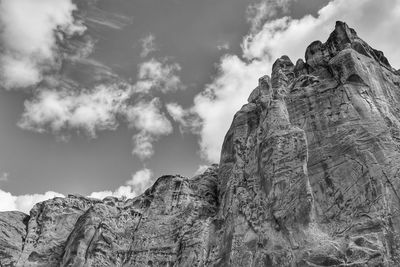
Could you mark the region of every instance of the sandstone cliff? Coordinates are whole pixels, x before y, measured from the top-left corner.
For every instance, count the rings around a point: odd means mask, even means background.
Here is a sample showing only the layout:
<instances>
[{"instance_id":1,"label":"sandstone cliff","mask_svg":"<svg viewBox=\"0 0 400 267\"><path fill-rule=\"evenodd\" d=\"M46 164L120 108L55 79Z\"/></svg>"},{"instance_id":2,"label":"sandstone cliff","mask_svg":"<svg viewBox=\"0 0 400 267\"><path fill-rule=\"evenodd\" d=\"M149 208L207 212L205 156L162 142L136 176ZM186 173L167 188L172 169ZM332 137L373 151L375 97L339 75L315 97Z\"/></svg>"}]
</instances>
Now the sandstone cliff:
<instances>
[{"instance_id":1,"label":"sandstone cliff","mask_svg":"<svg viewBox=\"0 0 400 267\"><path fill-rule=\"evenodd\" d=\"M0 213L0 266L400 266L400 220L399 216L400 192L400 76L380 51L374 49L357 36L356 32L344 23L338 22L326 43L314 42L306 49L305 60L298 60L295 65L287 56L283 56L274 63L271 77L263 76L242 109L236 113L223 145L220 164L212 166L203 174L189 179L181 176L162 176L141 197L125 200L107 198L102 201L78 196L49 200L35 205L29 216L16 212Z\"/></svg>"}]
</instances>

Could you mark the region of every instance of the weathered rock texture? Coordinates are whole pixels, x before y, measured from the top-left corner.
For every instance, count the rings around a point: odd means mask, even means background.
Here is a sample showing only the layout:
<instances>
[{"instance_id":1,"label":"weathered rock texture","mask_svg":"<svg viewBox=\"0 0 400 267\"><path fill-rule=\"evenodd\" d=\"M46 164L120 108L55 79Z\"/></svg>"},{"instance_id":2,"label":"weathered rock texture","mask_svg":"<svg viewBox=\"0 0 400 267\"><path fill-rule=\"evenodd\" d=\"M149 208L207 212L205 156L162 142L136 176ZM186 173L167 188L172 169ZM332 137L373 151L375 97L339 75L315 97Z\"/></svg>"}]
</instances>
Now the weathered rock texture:
<instances>
[{"instance_id":1,"label":"weathered rock texture","mask_svg":"<svg viewBox=\"0 0 400 267\"><path fill-rule=\"evenodd\" d=\"M28 216L16 212L0 213L0 264L6 266L400 266L400 179L400 74L390 66L383 53L372 48L357 36L355 31L342 22L338 22L326 43L314 42L307 48L305 58L294 63L285 55L273 64L272 76L260 77L259 85L251 94L246 105L236 114L223 144L220 164L211 167L203 174L190 179L179 176L163 176L141 196L127 200L107 198L102 201L81 197L56 198L36 205Z\"/></svg>"}]
</instances>

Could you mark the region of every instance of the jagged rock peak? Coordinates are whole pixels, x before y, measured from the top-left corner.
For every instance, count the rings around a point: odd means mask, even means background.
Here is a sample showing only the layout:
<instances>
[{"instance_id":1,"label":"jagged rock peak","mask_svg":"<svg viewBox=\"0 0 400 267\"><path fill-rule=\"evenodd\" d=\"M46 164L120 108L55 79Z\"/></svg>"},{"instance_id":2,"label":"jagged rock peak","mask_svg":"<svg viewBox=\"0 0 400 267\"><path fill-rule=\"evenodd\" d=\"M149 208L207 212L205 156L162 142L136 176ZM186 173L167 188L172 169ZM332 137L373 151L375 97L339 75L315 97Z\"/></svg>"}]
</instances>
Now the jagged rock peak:
<instances>
[{"instance_id":1,"label":"jagged rock peak","mask_svg":"<svg viewBox=\"0 0 400 267\"><path fill-rule=\"evenodd\" d=\"M366 42L359 38L355 30L349 27L345 22L337 21L334 30L330 35L327 41L324 44L320 41L315 41L308 46L306 50L305 57L306 62L312 67L315 67L315 65L325 65L329 59L333 57L341 51L348 48L354 49L354 50L363 55L374 59L387 68L392 69L387 59L384 55L382 51L377 50L369 46Z\"/></svg>"},{"instance_id":2,"label":"jagged rock peak","mask_svg":"<svg viewBox=\"0 0 400 267\"><path fill-rule=\"evenodd\" d=\"M286 55L278 59L273 66L272 75L267 92L263 94L260 85L251 93L248 104L244 105L236 114L224 141L221 157L219 178L221 182L219 188L221 205L219 214L226 222L221 229L220 247L222 258L219 263L224 266L400 266L400 220L398 215L393 216L391 211L398 208L400 184L398 176L400 163L400 78L380 52L372 48L344 23L339 22L325 44L315 41L307 48L306 61L298 60L295 66Z\"/></svg>"}]
</instances>

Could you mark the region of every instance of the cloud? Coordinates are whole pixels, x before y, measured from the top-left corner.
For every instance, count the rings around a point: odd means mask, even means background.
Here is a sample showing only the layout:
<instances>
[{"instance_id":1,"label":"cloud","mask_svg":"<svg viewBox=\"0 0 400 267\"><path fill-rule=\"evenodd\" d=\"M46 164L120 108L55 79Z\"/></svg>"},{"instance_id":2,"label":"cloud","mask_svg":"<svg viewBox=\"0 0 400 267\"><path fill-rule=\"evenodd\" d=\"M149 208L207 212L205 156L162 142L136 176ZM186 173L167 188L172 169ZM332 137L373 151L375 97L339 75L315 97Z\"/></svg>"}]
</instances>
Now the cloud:
<instances>
[{"instance_id":1,"label":"cloud","mask_svg":"<svg viewBox=\"0 0 400 267\"><path fill-rule=\"evenodd\" d=\"M7 182L9 178L9 173L5 172L3 172L0 176L0 182Z\"/></svg>"},{"instance_id":2,"label":"cloud","mask_svg":"<svg viewBox=\"0 0 400 267\"><path fill-rule=\"evenodd\" d=\"M203 92L195 97L193 109L201 119L202 123L199 142L201 151L204 158L211 162L218 162L224 136L228 129L234 115L246 101L250 93L257 85L258 78L271 72L271 67L275 59L283 55L289 55L294 62L299 58L303 58L307 45L316 40L326 40L333 28L336 20L343 20L358 31L359 36L365 40L376 49L383 50L392 64L398 68L400 64L400 51L397 46L400 40L399 28L400 22L400 2L396 0L387 0L379 1L369 0L357 1L333 0L319 10L316 17L307 15L300 19L294 19L289 16L275 18L277 9L285 9L289 1L282 1L283 6L276 6L281 2L263 1L260 5L255 7L256 15L251 22L252 26L247 36L244 37L242 44L242 55L223 55L218 65L218 73L212 83L206 85Z\"/></svg>"},{"instance_id":3,"label":"cloud","mask_svg":"<svg viewBox=\"0 0 400 267\"><path fill-rule=\"evenodd\" d=\"M78 2L78 5L80 5L80 8L85 9L85 13L82 16L89 28L99 29L102 28L110 28L116 30L120 30L127 26L127 25L132 24L133 18L124 15L103 10L96 6L98 0L85 0L87 1Z\"/></svg>"},{"instance_id":4,"label":"cloud","mask_svg":"<svg viewBox=\"0 0 400 267\"><path fill-rule=\"evenodd\" d=\"M242 60L237 56L233 55L227 55L221 59L219 66L218 75L212 83L206 86L205 90L200 94L195 97L193 110L201 119L200 140L199 140L201 152L203 157L211 162L218 162L219 160L223 139L232 121L234 115L246 101L250 93L257 85L258 78L269 71L269 65L264 62L255 61L250 64Z\"/></svg>"},{"instance_id":5,"label":"cloud","mask_svg":"<svg viewBox=\"0 0 400 267\"><path fill-rule=\"evenodd\" d=\"M230 49L230 45L229 42L219 42L221 43L217 45L217 49L221 51L222 50L228 50Z\"/></svg>"},{"instance_id":6,"label":"cloud","mask_svg":"<svg viewBox=\"0 0 400 267\"><path fill-rule=\"evenodd\" d=\"M361 38L362 38L375 48L383 51L389 56L389 60L396 66L400 66L400 52L396 46L400 40L400 36L393 33L400 32L397 26L400 21L400 2L393 0L385 0L377 2L372 0L354 1L335 0L330 2L324 7L319 10L317 17L308 15L300 19L293 19L288 16L269 21L263 25L262 29L256 33L252 33L245 37L243 44L243 55L247 58L259 58L270 57L274 58L285 53L295 60L303 57L306 46L314 40L325 40L333 29L336 21L339 20L345 21L351 27L355 28ZM357 10L356 15L353 10ZM298 48L303 46L303 50ZM381 17L385 17L384 21Z\"/></svg>"},{"instance_id":7,"label":"cloud","mask_svg":"<svg viewBox=\"0 0 400 267\"><path fill-rule=\"evenodd\" d=\"M145 168L133 174L130 180L126 181L125 185L120 186L114 191L105 191L93 192L88 196L95 198L102 199L108 196L132 198L137 196L144 192L144 190L151 186L153 182L153 174L151 170ZM23 212L29 215L29 212L35 204L56 197L65 197L64 195L56 192L50 191L43 194L30 194L15 196L8 192L4 191L0 189L0 211L11 211L15 210Z\"/></svg>"},{"instance_id":8,"label":"cloud","mask_svg":"<svg viewBox=\"0 0 400 267\"><path fill-rule=\"evenodd\" d=\"M140 56L143 58L148 56L151 53L157 50L157 47L155 43L155 36L152 34L147 35L147 36L140 40L141 41L142 49Z\"/></svg>"},{"instance_id":9,"label":"cloud","mask_svg":"<svg viewBox=\"0 0 400 267\"><path fill-rule=\"evenodd\" d=\"M14 196L10 193L4 191L0 189L0 211L8 211L17 210L29 214L30 209L37 203L56 197L64 197L64 195L55 192L49 191L43 194L25 194L27 195Z\"/></svg>"},{"instance_id":10,"label":"cloud","mask_svg":"<svg viewBox=\"0 0 400 267\"><path fill-rule=\"evenodd\" d=\"M173 130L171 123L160 109L161 107L161 101L157 98L155 98L148 102L142 101L133 106L129 107L126 112L126 116L128 121L128 125L130 128L134 128L140 131L139 133L133 136L133 143L134 147L132 153L143 160L149 158L153 155L153 142L157 141L162 136L171 134Z\"/></svg>"},{"instance_id":11,"label":"cloud","mask_svg":"<svg viewBox=\"0 0 400 267\"><path fill-rule=\"evenodd\" d=\"M25 102L25 109L21 119L18 124L21 128L39 132L49 132L59 134L64 130L73 129L82 130L92 137L96 137L96 131L108 129L115 129L118 125L117 116L124 108L125 102L129 96L129 89L124 86L116 85L100 85L90 91L84 90L80 92L70 91L62 91L40 90L34 98Z\"/></svg>"},{"instance_id":12,"label":"cloud","mask_svg":"<svg viewBox=\"0 0 400 267\"><path fill-rule=\"evenodd\" d=\"M151 90L156 90L165 93L176 91L184 88L179 76L177 74L181 69L180 65L176 63L168 63L166 59L162 60L157 60L153 58L139 65L138 80L134 86L137 92L146 93L150 93Z\"/></svg>"},{"instance_id":13,"label":"cloud","mask_svg":"<svg viewBox=\"0 0 400 267\"><path fill-rule=\"evenodd\" d=\"M77 7L69 0L38 0L34 1L30 0L2 0L0 3L0 39L2 46L0 54L0 79L4 88L11 89L30 86L39 83L42 79L45 73L58 66L61 55L58 50L57 42L61 42L65 39L77 34L82 34L86 28L79 22L74 19L73 14Z\"/></svg>"},{"instance_id":14,"label":"cloud","mask_svg":"<svg viewBox=\"0 0 400 267\"><path fill-rule=\"evenodd\" d=\"M163 106L160 98L153 98L151 92L155 90L162 93L173 91L183 87L179 77L174 73L181 68L176 64L169 64L152 59L141 64L138 73L138 80L133 86L122 82L101 84L91 89L70 88L70 86L66 86L67 89L46 89L52 84L57 88L64 87L59 85L59 81L52 79L47 79L47 88L37 88L32 99L25 101L25 109L18 124L20 128L41 133L51 133L66 140L71 130L84 133L90 137L95 138L98 131L107 130L115 130L121 121L127 122L129 128L137 131L132 138L134 147L133 154L144 160L152 156L154 151L153 144L162 136L171 134L173 129L169 120L161 110ZM145 100L151 97L153 100Z\"/></svg>"},{"instance_id":15,"label":"cloud","mask_svg":"<svg viewBox=\"0 0 400 267\"><path fill-rule=\"evenodd\" d=\"M139 133L132 136L132 141L133 147L132 154L137 156L143 161L146 159L151 158L154 153L153 142L157 141L149 134L145 132L139 132Z\"/></svg>"},{"instance_id":16,"label":"cloud","mask_svg":"<svg viewBox=\"0 0 400 267\"><path fill-rule=\"evenodd\" d=\"M289 4L295 0L262 0L257 3L252 4L248 7L247 12L247 19L251 26L250 31L255 32L259 31L262 26L267 20L275 17L279 14L287 13L289 10Z\"/></svg>"},{"instance_id":17,"label":"cloud","mask_svg":"<svg viewBox=\"0 0 400 267\"><path fill-rule=\"evenodd\" d=\"M178 123L180 128L181 133L189 131L196 133L199 131L201 124L199 116L191 109L184 109L183 107L176 103L167 103L166 106L167 111L174 121Z\"/></svg>"},{"instance_id":18,"label":"cloud","mask_svg":"<svg viewBox=\"0 0 400 267\"><path fill-rule=\"evenodd\" d=\"M155 98L149 102L142 101L131 107L127 110L127 117L130 127L133 128L139 129L156 136L168 134L172 132L172 127L169 121L161 111L161 102L159 98Z\"/></svg>"},{"instance_id":19,"label":"cloud","mask_svg":"<svg viewBox=\"0 0 400 267\"><path fill-rule=\"evenodd\" d=\"M152 178L153 174L151 170L145 168L133 174L131 179L125 183L125 185L118 187L114 192L110 191L106 191L94 192L89 196L95 198L102 199L108 196L112 196L120 198L121 197L133 198L139 195L144 192L147 188L151 186L153 182Z\"/></svg>"}]
</instances>

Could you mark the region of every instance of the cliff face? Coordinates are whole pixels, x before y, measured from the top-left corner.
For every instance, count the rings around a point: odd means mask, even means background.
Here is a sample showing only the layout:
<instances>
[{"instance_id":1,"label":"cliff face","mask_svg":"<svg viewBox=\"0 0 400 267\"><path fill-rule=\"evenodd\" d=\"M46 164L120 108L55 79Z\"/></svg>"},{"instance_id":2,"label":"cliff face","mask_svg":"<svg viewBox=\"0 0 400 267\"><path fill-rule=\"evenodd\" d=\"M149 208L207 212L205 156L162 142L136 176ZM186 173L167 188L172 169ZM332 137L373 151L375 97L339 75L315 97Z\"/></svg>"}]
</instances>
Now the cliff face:
<instances>
[{"instance_id":1,"label":"cliff face","mask_svg":"<svg viewBox=\"0 0 400 267\"><path fill-rule=\"evenodd\" d=\"M66 198L57 198L37 204L30 212L30 217L12 212L0 213L0 223L4 222L7 232L3 232L4 238L0 233L0 258L1 266L170 266L174 265L201 266L206 264L208 248L212 238L213 221L218 205L216 166L209 168L205 173L190 179L179 176L164 176L159 178L153 186L140 196L126 201L110 197L102 201L71 195Z\"/></svg>"},{"instance_id":2,"label":"cliff face","mask_svg":"<svg viewBox=\"0 0 400 267\"><path fill-rule=\"evenodd\" d=\"M400 222L399 215L400 193L400 75L390 65L383 53L372 48L357 36L355 31L339 21L326 43L314 42L307 48L305 58L293 64L286 55L278 59L273 66L272 75L260 78L259 85L251 94L248 101L235 116L223 144L220 166L212 166L203 174L190 179L179 176L163 176L141 196L126 201L108 197L102 201L81 197L56 198L36 205L28 216L14 212L0 213L0 262L2 266L400 266Z\"/></svg>"},{"instance_id":3,"label":"cliff face","mask_svg":"<svg viewBox=\"0 0 400 267\"><path fill-rule=\"evenodd\" d=\"M400 77L390 66L383 53L372 48L358 37L346 24L338 22L326 43L314 42L307 49L304 62L300 60L293 64L286 55L277 60L273 66L271 79L267 76L261 78L258 86L249 97L249 102L236 114L231 127L226 136L222 151L219 178L219 188L221 203L219 215L227 219L221 230L220 252L222 265L259 266L335 266L399 266L399 195L400 141L399 137Z\"/></svg>"}]
</instances>

